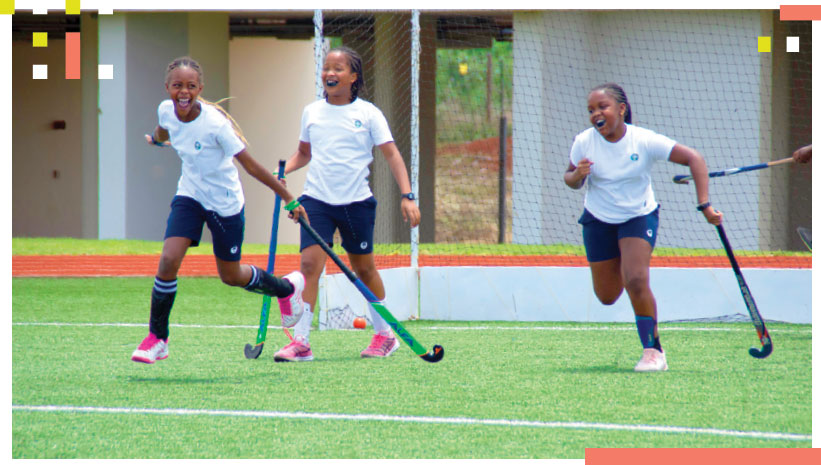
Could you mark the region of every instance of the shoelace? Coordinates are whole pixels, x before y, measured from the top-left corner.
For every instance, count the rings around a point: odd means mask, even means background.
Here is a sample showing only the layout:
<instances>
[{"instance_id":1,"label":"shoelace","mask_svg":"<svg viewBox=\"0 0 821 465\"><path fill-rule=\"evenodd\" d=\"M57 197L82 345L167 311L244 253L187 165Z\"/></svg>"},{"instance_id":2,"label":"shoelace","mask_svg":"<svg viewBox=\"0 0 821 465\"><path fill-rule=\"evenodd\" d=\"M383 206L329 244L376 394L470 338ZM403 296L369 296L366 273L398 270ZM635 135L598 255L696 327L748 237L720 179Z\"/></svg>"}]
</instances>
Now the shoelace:
<instances>
[{"instance_id":1,"label":"shoelace","mask_svg":"<svg viewBox=\"0 0 821 465\"><path fill-rule=\"evenodd\" d=\"M385 343L388 338L387 336L380 335L376 335L372 341L370 347L369 345L369 349L377 349L382 347Z\"/></svg>"},{"instance_id":2,"label":"shoelace","mask_svg":"<svg viewBox=\"0 0 821 465\"><path fill-rule=\"evenodd\" d=\"M160 340L155 337L150 337L148 338L147 338L142 342L138 348L140 350L149 350Z\"/></svg>"}]
</instances>

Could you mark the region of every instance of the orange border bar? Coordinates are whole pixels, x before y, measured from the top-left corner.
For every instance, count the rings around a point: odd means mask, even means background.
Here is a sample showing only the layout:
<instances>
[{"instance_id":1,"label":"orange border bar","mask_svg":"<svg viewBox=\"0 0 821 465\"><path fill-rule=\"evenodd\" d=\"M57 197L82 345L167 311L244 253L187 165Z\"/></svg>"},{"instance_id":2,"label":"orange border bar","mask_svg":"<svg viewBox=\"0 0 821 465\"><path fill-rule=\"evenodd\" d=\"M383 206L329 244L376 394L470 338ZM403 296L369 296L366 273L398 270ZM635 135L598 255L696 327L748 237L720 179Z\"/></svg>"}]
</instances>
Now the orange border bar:
<instances>
[{"instance_id":1,"label":"orange border bar","mask_svg":"<svg viewBox=\"0 0 821 465\"><path fill-rule=\"evenodd\" d=\"M780 21L796 21L817 20L821 20L821 5L780 5Z\"/></svg>"},{"instance_id":2,"label":"orange border bar","mask_svg":"<svg viewBox=\"0 0 821 465\"><path fill-rule=\"evenodd\" d=\"M66 66L65 79L81 79L80 62L81 50L80 36L80 32L67 32L66 35L66 57L65 55Z\"/></svg>"},{"instance_id":3,"label":"orange border bar","mask_svg":"<svg viewBox=\"0 0 821 465\"><path fill-rule=\"evenodd\" d=\"M598 448L587 448L585 452L585 465L634 465L638 463L651 463L669 465L715 465L764 463L798 465L812 465L821 463L821 449L799 448L792 449L780 448L765 448L759 449L739 448L689 449L685 448L633 449Z\"/></svg>"}]
</instances>

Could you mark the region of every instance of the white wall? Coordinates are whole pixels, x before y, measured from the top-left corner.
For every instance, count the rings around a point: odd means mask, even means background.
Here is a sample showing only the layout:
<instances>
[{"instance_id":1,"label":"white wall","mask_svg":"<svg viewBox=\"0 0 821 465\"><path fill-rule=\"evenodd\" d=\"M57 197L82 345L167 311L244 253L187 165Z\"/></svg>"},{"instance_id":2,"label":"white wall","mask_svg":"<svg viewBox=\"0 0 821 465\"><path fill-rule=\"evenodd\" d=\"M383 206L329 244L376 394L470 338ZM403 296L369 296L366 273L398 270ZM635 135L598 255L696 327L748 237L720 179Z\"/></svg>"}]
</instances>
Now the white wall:
<instances>
[{"instance_id":1,"label":"white wall","mask_svg":"<svg viewBox=\"0 0 821 465\"><path fill-rule=\"evenodd\" d=\"M587 322L634 322L635 318L628 296L624 292L613 306L606 306L600 303L593 292L590 271L587 267L422 267L420 271L420 319L475 321L564 321ZM728 268L652 268L650 274L653 291L657 301L659 321L686 320L748 314L733 271ZM812 322L811 269L744 269L743 274L764 320L808 324Z\"/></svg>"},{"instance_id":2,"label":"white wall","mask_svg":"<svg viewBox=\"0 0 821 465\"><path fill-rule=\"evenodd\" d=\"M249 151L254 158L273 172L277 170L278 160L291 158L298 145L302 109L315 99L315 92L313 44L312 40L280 40L273 38L237 38L230 40L230 94L233 98L230 102L230 112L240 125L249 143ZM246 200L246 212L245 243L269 244L275 195L269 188L247 174L241 167L239 170ZM299 226L293 223L281 210L278 232L278 244L299 244ZM286 183L290 192L296 197L302 193L307 167L287 176Z\"/></svg>"}]
</instances>

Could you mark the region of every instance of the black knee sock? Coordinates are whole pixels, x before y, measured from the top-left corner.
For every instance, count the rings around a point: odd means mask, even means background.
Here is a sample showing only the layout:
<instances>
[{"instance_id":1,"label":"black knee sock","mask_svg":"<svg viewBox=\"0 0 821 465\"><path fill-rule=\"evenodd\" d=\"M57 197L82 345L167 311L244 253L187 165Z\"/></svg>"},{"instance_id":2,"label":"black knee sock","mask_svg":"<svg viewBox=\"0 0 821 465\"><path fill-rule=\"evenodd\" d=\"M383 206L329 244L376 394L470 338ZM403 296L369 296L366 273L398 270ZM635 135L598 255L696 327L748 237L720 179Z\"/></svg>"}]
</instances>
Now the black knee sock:
<instances>
[{"instance_id":1,"label":"black knee sock","mask_svg":"<svg viewBox=\"0 0 821 465\"><path fill-rule=\"evenodd\" d=\"M252 274L251 281L243 288L249 291L274 297L286 297L290 295L294 292L294 288L292 284L286 280L276 277L269 273L251 264Z\"/></svg>"},{"instance_id":2,"label":"black knee sock","mask_svg":"<svg viewBox=\"0 0 821 465\"><path fill-rule=\"evenodd\" d=\"M177 280L165 281L155 276L155 282L152 292L149 328L150 332L160 339L167 340L169 333L169 320L170 312L174 302L177 286Z\"/></svg>"}]
</instances>

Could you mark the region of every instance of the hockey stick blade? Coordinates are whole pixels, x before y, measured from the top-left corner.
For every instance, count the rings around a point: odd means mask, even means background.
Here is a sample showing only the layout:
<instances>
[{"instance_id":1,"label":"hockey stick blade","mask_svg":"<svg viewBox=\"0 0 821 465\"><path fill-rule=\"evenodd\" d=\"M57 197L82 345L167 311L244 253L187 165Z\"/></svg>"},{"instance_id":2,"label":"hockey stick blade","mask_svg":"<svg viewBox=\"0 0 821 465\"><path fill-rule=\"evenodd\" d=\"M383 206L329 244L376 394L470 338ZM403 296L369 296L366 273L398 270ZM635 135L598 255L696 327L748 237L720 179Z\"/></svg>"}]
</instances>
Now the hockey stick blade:
<instances>
[{"instance_id":1,"label":"hockey stick blade","mask_svg":"<svg viewBox=\"0 0 821 465\"><path fill-rule=\"evenodd\" d=\"M444 350L441 345L435 345L430 352L423 348L413 337L368 288L341 260L318 234L307 222L301 215L298 220L302 227L325 252L367 300L371 306L385 321L392 329L396 335L400 337L408 346L411 350L427 362L435 363L441 360L444 355Z\"/></svg>"},{"instance_id":2,"label":"hockey stick blade","mask_svg":"<svg viewBox=\"0 0 821 465\"><path fill-rule=\"evenodd\" d=\"M264 342L258 344L253 346L250 344L246 344L244 350L245 357L248 359L257 359L263 351Z\"/></svg>"},{"instance_id":3,"label":"hockey stick blade","mask_svg":"<svg viewBox=\"0 0 821 465\"><path fill-rule=\"evenodd\" d=\"M761 359L768 357L772 353L773 347L772 343L768 336L766 336L761 338L762 342L762 349L760 350L755 347L751 347L749 350L750 355L756 358Z\"/></svg>"},{"instance_id":4,"label":"hockey stick blade","mask_svg":"<svg viewBox=\"0 0 821 465\"><path fill-rule=\"evenodd\" d=\"M431 352L419 356L424 360L428 362L435 363L441 360L444 356L444 348L440 345L434 345Z\"/></svg>"}]
</instances>

